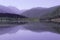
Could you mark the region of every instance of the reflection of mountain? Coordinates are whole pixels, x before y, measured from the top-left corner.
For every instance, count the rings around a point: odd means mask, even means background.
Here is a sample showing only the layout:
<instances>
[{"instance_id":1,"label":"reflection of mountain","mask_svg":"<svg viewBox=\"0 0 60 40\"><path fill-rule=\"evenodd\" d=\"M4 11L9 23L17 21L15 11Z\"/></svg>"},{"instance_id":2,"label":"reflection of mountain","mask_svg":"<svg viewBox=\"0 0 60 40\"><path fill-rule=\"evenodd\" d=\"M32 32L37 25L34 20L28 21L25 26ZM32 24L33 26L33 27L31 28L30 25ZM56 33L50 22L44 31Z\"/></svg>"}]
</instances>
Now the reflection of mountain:
<instances>
[{"instance_id":1,"label":"reflection of mountain","mask_svg":"<svg viewBox=\"0 0 60 40\"><path fill-rule=\"evenodd\" d=\"M8 33L12 33L16 32L22 28L33 31L37 32L48 31L55 32L56 33L60 33L60 24L49 22L38 22L40 23L35 23L27 24L23 26L21 26L17 27L19 26L15 27L4 28L0 28L0 34ZM55 6L57 7L45 8L40 8L42 7L37 8L33 8L22 13L21 15L22 15L29 17L34 17L39 18L43 19L41 18L46 19L48 19L59 15L60 17L60 6ZM0 11L1 9L0 13L14 13L17 11L15 10L20 11L16 9L12 7L8 8L10 7L0 6ZM8 16L12 16L10 15L8 15ZM18 13L20 12L16 12ZM11 9L12 8L14 9ZM14 15L15 14L13 14L13 15ZM6 16L7 16L7 15L6 15Z\"/></svg>"},{"instance_id":2,"label":"reflection of mountain","mask_svg":"<svg viewBox=\"0 0 60 40\"><path fill-rule=\"evenodd\" d=\"M0 25L1 23L0 27L5 25L9 25L9 26L13 24L14 25L19 24L19 25L27 23L25 22L18 22L17 24L18 19L16 18L28 18L26 17L21 15L8 13L0 13ZM4 22L4 20L5 20L5 21ZM7 22L7 20L8 20L8 21ZM13 22L14 21L16 22Z\"/></svg>"},{"instance_id":3,"label":"reflection of mountain","mask_svg":"<svg viewBox=\"0 0 60 40\"><path fill-rule=\"evenodd\" d=\"M21 15L8 13L0 13L0 34L8 33L13 31L13 32L18 30L20 29L18 27L15 27L15 26L26 24L26 22L21 22L15 23L17 22L11 22L15 19L10 19L12 18L28 18L26 17ZM16 19L14 20L18 21ZM19 29L15 29L17 28L18 28ZM3 18L4 18L4 19L3 20ZM5 20L5 21L4 22L4 20ZM7 22L7 20L8 20L8 21ZM16 24L17 24L18 25L16 25ZM12 29L12 30L11 31L11 29Z\"/></svg>"},{"instance_id":4,"label":"reflection of mountain","mask_svg":"<svg viewBox=\"0 0 60 40\"><path fill-rule=\"evenodd\" d=\"M26 18L25 16L19 15L17 14L21 14L19 13L23 12L18 9L14 7L9 6L9 7L4 6L0 5L0 17L8 17L8 18L12 17L10 18L15 17ZM18 25L9 25L5 26L0 24L0 34L11 33L17 32L21 27L19 26L20 27L15 27ZM12 15L12 13L13 13L13 14ZM0 22L1 22L1 21L0 20Z\"/></svg>"},{"instance_id":5,"label":"reflection of mountain","mask_svg":"<svg viewBox=\"0 0 60 40\"><path fill-rule=\"evenodd\" d=\"M28 17L34 17L38 18L45 19L53 18L57 16L60 16L60 6L54 6L56 7L46 8L33 8L22 13L21 15L24 15ZM60 33L59 28L60 30L60 24L56 23L48 22L39 22L41 23L29 24L25 27L23 27L29 30L36 31L48 31Z\"/></svg>"}]
</instances>

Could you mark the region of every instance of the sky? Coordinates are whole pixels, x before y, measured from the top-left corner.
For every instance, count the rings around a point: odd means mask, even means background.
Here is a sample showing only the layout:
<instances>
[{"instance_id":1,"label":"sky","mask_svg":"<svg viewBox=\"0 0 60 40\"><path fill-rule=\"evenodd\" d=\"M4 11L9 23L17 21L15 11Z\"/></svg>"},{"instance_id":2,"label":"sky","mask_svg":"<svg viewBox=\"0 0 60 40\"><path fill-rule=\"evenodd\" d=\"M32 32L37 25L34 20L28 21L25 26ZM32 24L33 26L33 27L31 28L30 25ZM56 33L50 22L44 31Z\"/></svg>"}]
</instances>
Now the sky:
<instances>
[{"instance_id":1,"label":"sky","mask_svg":"<svg viewBox=\"0 0 60 40\"><path fill-rule=\"evenodd\" d=\"M51 7L55 6L60 5L60 0L0 0L0 5L9 6L13 6L19 9L29 9L35 7Z\"/></svg>"}]
</instances>

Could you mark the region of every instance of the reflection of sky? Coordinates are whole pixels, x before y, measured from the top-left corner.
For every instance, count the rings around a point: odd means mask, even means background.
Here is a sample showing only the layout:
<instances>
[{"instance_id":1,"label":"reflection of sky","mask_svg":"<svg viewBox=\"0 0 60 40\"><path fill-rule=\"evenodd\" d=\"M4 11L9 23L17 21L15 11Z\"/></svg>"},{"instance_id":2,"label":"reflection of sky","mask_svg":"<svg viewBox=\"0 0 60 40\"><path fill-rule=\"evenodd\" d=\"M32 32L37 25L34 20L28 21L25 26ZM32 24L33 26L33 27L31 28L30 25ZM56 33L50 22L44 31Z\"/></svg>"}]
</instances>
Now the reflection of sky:
<instances>
[{"instance_id":1,"label":"reflection of sky","mask_svg":"<svg viewBox=\"0 0 60 40\"><path fill-rule=\"evenodd\" d=\"M34 7L49 7L53 6L60 5L60 0L0 0L0 5L10 6L14 6L20 9L28 9Z\"/></svg>"},{"instance_id":2,"label":"reflection of sky","mask_svg":"<svg viewBox=\"0 0 60 40\"><path fill-rule=\"evenodd\" d=\"M18 33L8 35L8 34L0 36L0 39L3 40L59 40L60 39L60 35L58 34L56 34L48 32L37 33L29 31L25 31L23 30L21 31L21 30L17 32Z\"/></svg>"}]
</instances>

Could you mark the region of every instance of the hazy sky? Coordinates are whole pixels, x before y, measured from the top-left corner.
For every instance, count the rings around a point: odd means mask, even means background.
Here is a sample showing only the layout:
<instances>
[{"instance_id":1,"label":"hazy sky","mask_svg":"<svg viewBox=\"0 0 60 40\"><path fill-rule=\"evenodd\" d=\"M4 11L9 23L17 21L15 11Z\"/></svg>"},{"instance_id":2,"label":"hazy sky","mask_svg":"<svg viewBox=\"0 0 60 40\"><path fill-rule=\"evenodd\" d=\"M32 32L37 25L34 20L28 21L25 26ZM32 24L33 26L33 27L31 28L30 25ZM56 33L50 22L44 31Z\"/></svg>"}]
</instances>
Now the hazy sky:
<instances>
[{"instance_id":1,"label":"hazy sky","mask_svg":"<svg viewBox=\"0 0 60 40\"><path fill-rule=\"evenodd\" d=\"M60 0L0 0L0 5L11 6L17 7L19 9L27 9L35 7L50 7L58 5L60 5Z\"/></svg>"}]
</instances>

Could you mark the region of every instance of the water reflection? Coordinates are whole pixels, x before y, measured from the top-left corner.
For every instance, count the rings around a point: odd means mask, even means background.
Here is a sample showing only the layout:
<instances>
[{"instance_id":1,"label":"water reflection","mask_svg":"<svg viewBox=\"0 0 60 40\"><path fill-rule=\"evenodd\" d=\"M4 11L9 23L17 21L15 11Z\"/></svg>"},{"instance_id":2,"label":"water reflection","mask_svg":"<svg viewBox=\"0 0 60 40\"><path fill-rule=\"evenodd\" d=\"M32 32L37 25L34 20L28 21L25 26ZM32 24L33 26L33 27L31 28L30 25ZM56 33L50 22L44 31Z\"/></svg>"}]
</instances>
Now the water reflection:
<instances>
[{"instance_id":1,"label":"water reflection","mask_svg":"<svg viewBox=\"0 0 60 40\"><path fill-rule=\"evenodd\" d=\"M40 21L36 23L32 23L23 25L14 26L13 28L13 26L8 28L0 28L0 35L1 33L0 39L2 40L59 40L60 38L60 24L58 23L51 22L43 21L45 22L41 21L40 23ZM58 7L54 7L50 8L46 8L40 9L36 9L32 10L34 9L30 10L29 10L23 13L24 15L31 18L32 17L40 18L47 19L54 18L56 16L60 15L59 10L60 8ZM1 35L4 34L6 35ZM53 12L53 16L52 14ZM43 11L44 11L44 12L43 13ZM57 12L56 13L56 11L57 11ZM26 15L26 13L27 13L27 14ZM57 15L57 13L58 13L58 14ZM38 14L39 14L39 15L38 16ZM46 15L45 16L45 14L46 14ZM11 35L11 33L12 33L12 34ZM4 39L3 38L4 36Z\"/></svg>"},{"instance_id":2,"label":"water reflection","mask_svg":"<svg viewBox=\"0 0 60 40\"><path fill-rule=\"evenodd\" d=\"M39 22L41 23L34 23L28 24L28 25L23 28L26 28L28 30L34 31L37 32L42 32L47 31L55 33L60 33L60 23L58 22L59 23L53 22L51 22L51 19L58 18L60 18L60 6L54 6L56 7L46 8L33 8L22 13L24 14L21 14L31 18L39 18L44 20ZM47 20L49 21L46 21Z\"/></svg>"},{"instance_id":3,"label":"water reflection","mask_svg":"<svg viewBox=\"0 0 60 40\"><path fill-rule=\"evenodd\" d=\"M12 31L18 30L22 28L23 29L29 30L35 32L42 32L47 31L56 33L60 33L60 24L48 21L43 21L45 20L52 19L50 18L55 18L56 16L60 16L60 11L59 13L60 6L55 6L57 7L45 8L40 8L42 9L38 8L33 8L22 13L23 16L23 13L25 18L25 16L30 18L34 17L33 18L45 19L42 21L40 21L36 23L33 23L27 24L23 26L18 27L16 26L17 27L13 26L15 27L12 26L11 28L1 28L1 32L2 30L1 34L6 33L10 33ZM5 33L5 29L7 30ZM9 16L9 15L8 14L8 16ZM12 14L12 16L13 16L13 15ZM10 15L10 17L11 17L11 16ZM19 17L20 17L20 16L19 15Z\"/></svg>"},{"instance_id":4,"label":"water reflection","mask_svg":"<svg viewBox=\"0 0 60 40\"><path fill-rule=\"evenodd\" d=\"M13 34L10 34L0 35L0 40L59 40L60 39L60 35L58 34L53 33L49 32L40 32L42 33L33 32L26 30L19 30L19 31Z\"/></svg>"}]
</instances>

